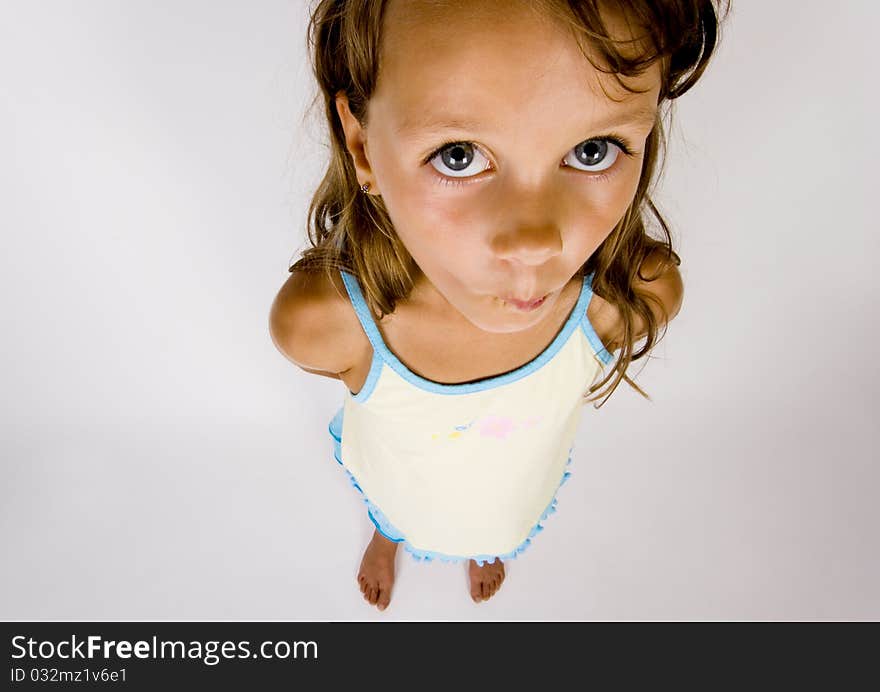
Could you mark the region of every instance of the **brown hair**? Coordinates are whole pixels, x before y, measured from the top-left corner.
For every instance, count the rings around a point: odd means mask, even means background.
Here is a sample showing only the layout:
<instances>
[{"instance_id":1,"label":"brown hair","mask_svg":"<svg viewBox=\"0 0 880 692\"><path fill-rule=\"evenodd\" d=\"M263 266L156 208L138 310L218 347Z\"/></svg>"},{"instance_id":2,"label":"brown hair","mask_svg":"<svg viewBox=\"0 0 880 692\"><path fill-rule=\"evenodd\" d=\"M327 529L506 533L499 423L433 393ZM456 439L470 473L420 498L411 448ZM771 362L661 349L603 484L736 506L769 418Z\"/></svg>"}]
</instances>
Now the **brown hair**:
<instances>
[{"instance_id":1,"label":"brown hair","mask_svg":"<svg viewBox=\"0 0 880 692\"><path fill-rule=\"evenodd\" d=\"M394 311L397 301L407 298L413 287L414 261L399 238L380 196L361 194L335 103L335 95L342 90L347 95L350 112L365 126L368 103L377 82L382 19L388 0L318 0L311 9L308 31L309 54L319 89L312 106L322 97L330 135L330 162L309 206L307 226L310 246L288 270L332 272L341 268L359 278L368 306L379 318ZM661 66L660 108L687 92L703 74L718 42L719 21L715 6L723 0L620 0L614 5L646 32L623 54L600 18L600 0L538 0L533 6L569 23L585 57L599 70L613 75L625 90L634 93L619 77L640 75L658 59ZM641 281L654 281L671 264L680 265L667 225L649 196L662 170L660 148L665 163L666 145L662 114L657 121L647 139L641 176L634 198L620 221L580 270L594 273L592 290L615 307L622 320L620 342L607 347L621 352L609 374L589 387L586 398L616 376L607 393L609 397L623 379L646 398L651 399L625 373L631 362L647 356L658 341L659 326L648 303L654 297L633 288L637 274ZM660 247L663 258L654 277L643 277L639 271L645 258ZM640 316L647 332L645 345L633 354L635 315ZM648 236L645 221L648 211L655 216L665 236L665 241ZM602 64L596 65L582 41L597 53Z\"/></svg>"}]
</instances>

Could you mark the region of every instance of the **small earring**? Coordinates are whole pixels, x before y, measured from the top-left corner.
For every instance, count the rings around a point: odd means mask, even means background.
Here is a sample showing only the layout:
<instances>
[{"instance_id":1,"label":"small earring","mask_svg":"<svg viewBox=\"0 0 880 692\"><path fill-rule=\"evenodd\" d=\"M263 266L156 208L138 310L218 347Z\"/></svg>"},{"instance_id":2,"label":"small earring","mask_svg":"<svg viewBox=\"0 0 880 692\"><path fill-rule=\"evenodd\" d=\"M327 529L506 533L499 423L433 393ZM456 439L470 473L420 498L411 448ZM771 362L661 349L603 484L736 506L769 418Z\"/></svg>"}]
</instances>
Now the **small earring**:
<instances>
[{"instance_id":1,"label":"small earring","mask_svg":"<svg viewBox=\"0 0 880 692\"><path fill-rule=\"evenodd\" d=\"M370 183L368 182L362 185L360 189L363 193L367 193L370 187Z\"/></svg>"}]
</instances>

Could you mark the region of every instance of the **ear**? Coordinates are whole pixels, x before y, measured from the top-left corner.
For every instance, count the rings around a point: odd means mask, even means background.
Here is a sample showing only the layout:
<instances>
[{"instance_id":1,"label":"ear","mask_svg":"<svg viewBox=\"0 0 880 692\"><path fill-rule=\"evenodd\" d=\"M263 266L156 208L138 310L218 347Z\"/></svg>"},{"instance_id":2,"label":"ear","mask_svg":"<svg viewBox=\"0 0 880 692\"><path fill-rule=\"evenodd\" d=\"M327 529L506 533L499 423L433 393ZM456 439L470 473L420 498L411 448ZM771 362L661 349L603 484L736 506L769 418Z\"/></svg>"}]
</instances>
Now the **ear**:
<instances>
[{"instance_id":1,"label":"ear","mask_svg":"<svg viewBox=\"0 0 880 692\"><path fill-rule=\"evenodd\" d=\"M369 194L378 194L376 180L369 162L365 130L349 110L348 97L341 91L336 94L335 101L337 110L345 136L346 146L353 162L359 184L369 182L371 186Z\"/></svg>"}]
</instances>

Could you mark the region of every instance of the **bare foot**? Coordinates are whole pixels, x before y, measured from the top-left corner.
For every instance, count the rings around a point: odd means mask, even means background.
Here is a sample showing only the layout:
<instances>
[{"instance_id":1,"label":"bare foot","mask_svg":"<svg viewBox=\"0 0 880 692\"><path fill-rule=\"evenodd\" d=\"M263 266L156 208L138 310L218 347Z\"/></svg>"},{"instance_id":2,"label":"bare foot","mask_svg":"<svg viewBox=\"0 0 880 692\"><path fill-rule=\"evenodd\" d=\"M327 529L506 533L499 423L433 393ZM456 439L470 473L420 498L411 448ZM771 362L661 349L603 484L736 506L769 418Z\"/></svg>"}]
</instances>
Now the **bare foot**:
<instances>
[{"instance_id":1,"label":"bare foot","mask_svg":"<svg viewBox=\"0 0 880 692\"><path fill-rule=\"evenodd\" d=\"M357 578L358 583L365 600L374 605L381 611L389 605L394 577L394 562L398 543L389 540L383 536L376 530L363 556Z\"/></svg>"},{"instance_id":2,"label":"bare foot","mask_svg":"<svg viewBox=\"0 0 880 692\"><path fill-rule=\"evenodd\" d=\"M470 595L474 601L488 600L499 588L505 577L504 565L500 559L496 558L494 563L485 562L481 568L474 560L469 560L468 571L470 582Z\"/></svg>"}]
</instances>

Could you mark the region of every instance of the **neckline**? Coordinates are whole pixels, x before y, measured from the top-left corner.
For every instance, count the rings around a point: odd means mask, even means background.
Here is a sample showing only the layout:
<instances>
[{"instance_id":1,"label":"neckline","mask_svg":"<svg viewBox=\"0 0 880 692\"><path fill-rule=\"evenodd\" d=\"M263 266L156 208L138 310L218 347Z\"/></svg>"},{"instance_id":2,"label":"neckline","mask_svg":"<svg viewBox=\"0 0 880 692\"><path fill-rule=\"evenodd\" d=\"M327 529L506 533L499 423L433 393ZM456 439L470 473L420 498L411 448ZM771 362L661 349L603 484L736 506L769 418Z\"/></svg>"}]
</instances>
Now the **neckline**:
<instances>
[{"instance_id":1,"label":"neckline","mask_svg":"<svg viewBox=\"0 0 880 692\"><path fill-rule=\"evenodd\" d=\"M509 372L460 383L443 383L425 378L411 371L387 346L367 305L356 277L344 270L340 270L354 308L373 348L373 360L367 382L376 381L380 364L385 363L406 380L415 386L429 392L445 394L458 394L486 390L514 382L538 370L553 358L567 341L584 317L592 294L591 285L594 272L584 275L578 299L570 311L563 326L548 346L533 359ZM356 398L369 389L365 384L359 393L351 395Z\"/></svg>"}]
</instances>

